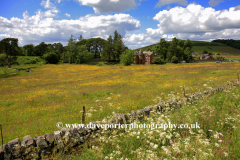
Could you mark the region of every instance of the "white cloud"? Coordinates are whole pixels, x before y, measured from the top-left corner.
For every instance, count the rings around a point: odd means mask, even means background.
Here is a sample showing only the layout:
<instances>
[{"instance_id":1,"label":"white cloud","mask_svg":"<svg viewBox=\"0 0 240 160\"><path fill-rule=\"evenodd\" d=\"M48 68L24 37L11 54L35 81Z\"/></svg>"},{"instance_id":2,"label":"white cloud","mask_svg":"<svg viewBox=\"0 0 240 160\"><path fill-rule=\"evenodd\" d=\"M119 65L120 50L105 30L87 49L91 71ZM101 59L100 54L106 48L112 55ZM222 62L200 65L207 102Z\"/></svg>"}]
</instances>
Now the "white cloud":
<instances>
[{"instance_id":1,"label":"white cloud","mask_svg":"<svg viewBox=\"0 0 240 160\"><path fill-rule=\"evenodd\" d=\"M5 33L6 34L0 34L0 39L9 38L13 37L9 34Z\"/></svg>"},{"instance_id":2,"label":"white cloud","mask_svg":"<svg viewBox=\"0 0 240 160\"><path fill-rule=\"evenodd\" d=\"M237 15L240 15L240 11L235 11L233 7L228 10L216 11L215 9L208 7L210 8L205 8L199 5L193 4L189 4L186 8L178 7L173 8L168 11L167 10L161 11L157 14L156 15L153 19L159 21L160 24L158 26L160 30L164 33L180 33L199 32L218 31L229 28L239 28L240 26L240 17Z\"/></svg>"},{"instance_id":3,"label":"white cloud","mask_svg":"<svg viewBox=\"0 0 240 160\"><path fill-rule=\"evenodd\" d=\"M188 4L188 1L186 0L159 0L159 1L155 7L160 7L165 5L174 4L179 4L185 6L189 5Z\"/></svg>"},{"instance_id":4,"label":"white cloud","mask_svg":"<svg viewBox=\"0 0 240 160\"><path fill-rule=\"evenodd\" d=\"M112 12L117 13L125 11L132 9L134 9L136 6L135 0L78 0L78 1L80 4L93 7L95 13L99 13L100 14Z\"/></svg>"},{"instance_id":5,"label":"white cloud","mask_svg":"<svg viewBox=\"0 0 240 160\"><path fill-rule=\"evenodd\" d=\"M218 5L218 4L223 2L225 0L211 0L207 3L209 3L209 5L214 7L214 6Z\"/></svg>"},{"instance_id":6,"label":"white cloud","mask_svg":"<svg viewBox=\"0 0 240 160\"><path fill-rule=\"evenodd\" d=\"M135 34L126 36L124 40L125 40L126 44L133 45L133 46L137 44L140 48L142 44L143 45L149 45L158 42L162 38L166 38L166 40L170 40L174 37L183 39L200 40L209 40L213 39L224 38L239 39L240 33L240 17L237 15L240 15L240 10L236 10L236 7L229 8L229 10L223 10L217 11L212 8L205 8L199 5L195 4L189 4L186 8L180 7L175 7L169 10L170 11L164 10L155 15L154 20L159 21L158 28L156 29L148 28L145 33L139 34Z\"/></svg>"},{"instance_id":7,"label":"white cloud","mask_svg":"<svg viewBox=\"0 0 240 160\"><path fill-rule=\"evenodd\" d=\"M46 9L51 8L55 8L55 5L51 2L49 1L51 0L42 0L41 5L42 6Z\"/></svg>"},{"instance_id":8,"label":"white cloud","mask_svg":"<svg viewBox=\"0 0 240 160\"><path fill-rule=\"evenodd\" d=\"M234 11L240 10L240 5L239 5L237 6L236 6L234 10L236 10Z\"/></svg>"},{"instance_id":9,"label":"white cloud","mask_svg":"<svg viewBox=\"0 0 240 160\"><path fill-rule=\"evenodd\" d=\"M58 13L58 10L49 10L45 12L44 13L44 17L55 17L57 15L54 13Z\"/></svg>"},{"instance_id":10,"label":"white cloud","mask_svg":"<svg viewBox=\"0 0 240 160\"><path fill-rule=\"evenodd\" d=\"M64 14L68 17L71 17L71 15L67 13Z\"/></svg>"},{"instance_id":11,"label":"white cloud","mask_svg":"<svg viewBox=\"0 0 240 160\"><path fill-rule=\"evenodd\" d=\"M48 16L52 16L46 12L41 12L39 9L36 15L30 16L27 11L23 13L23 19L15 18L8 19L0 16L0 31L6 34L0 34L0 39L10 35L19 39L19 45L31 44L32 43L36 45L42 42L52 43L55 42L62 42L65 46L72 33L76 39L79 35L83 35L84 38L97 37L101 37L107 39L109 35L113 35L114 31L116 30L124 37L127 31L135 30L140 28L140 22L132 17L128 14L102 15L98 16L94 15L87 15L78 19L74 20L55 20Z\"/></svg>"},{"instance_id":12,"label":"white cloud","mask_svg":"<svg viewBox=\"0 0 240 160\"><path fill-rule=\"evenodd\" d=\"M55 17L56 15L59 11L54 4L49 1L51 0L42 0L41 5L42 6L46 9L51 9L46 11L45 13L44 11L44 16L47 17Z\"/></svg>"}]
</instances>

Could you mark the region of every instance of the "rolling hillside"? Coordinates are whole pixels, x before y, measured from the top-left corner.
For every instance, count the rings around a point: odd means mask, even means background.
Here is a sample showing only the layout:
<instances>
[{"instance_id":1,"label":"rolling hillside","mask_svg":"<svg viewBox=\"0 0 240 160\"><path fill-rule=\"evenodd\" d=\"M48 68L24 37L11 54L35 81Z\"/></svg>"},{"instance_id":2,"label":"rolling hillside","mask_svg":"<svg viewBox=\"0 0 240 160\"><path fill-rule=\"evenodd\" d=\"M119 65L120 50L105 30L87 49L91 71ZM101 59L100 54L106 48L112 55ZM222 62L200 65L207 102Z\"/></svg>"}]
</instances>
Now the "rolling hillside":
<instances>
[{"instance_id":1,"label":"rolling hillside","mask_svg":"<svg viewBox=\"0 0 240 160\"><path fill-rule=\"evenodd\" d=\"M193 43L193 51L198 53L202 53L205 49L206 50L210 53L216 54L218 53L222 54L220 53L231 55L240 55L240 50L220 43L209 42L201 41L192 41ZM155 44L147 46L140 48L137 49L148 50L150 47L150 50L153 46L157 45Z\"/></svg>"}]
</instances>

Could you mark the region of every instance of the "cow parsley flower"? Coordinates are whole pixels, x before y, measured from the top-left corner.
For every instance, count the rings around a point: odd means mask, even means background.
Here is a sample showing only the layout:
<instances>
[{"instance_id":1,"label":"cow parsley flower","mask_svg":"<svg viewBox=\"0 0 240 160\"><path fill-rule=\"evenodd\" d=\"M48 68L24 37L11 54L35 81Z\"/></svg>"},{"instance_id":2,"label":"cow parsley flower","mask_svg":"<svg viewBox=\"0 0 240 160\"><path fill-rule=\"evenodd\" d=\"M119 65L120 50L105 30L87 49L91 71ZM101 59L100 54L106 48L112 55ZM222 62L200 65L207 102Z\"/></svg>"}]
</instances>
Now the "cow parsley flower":
<instances>
[{"instance_id":1,"label":"cow parsley flower","mask_svg":"<svg viewBox=\"0 0 240 160\"><path fill-rule=\"evenodd\" d=\"M229 156L228 155L228 153L224 152L223 152L225 157Z\"/></svg>"}]
</instances>

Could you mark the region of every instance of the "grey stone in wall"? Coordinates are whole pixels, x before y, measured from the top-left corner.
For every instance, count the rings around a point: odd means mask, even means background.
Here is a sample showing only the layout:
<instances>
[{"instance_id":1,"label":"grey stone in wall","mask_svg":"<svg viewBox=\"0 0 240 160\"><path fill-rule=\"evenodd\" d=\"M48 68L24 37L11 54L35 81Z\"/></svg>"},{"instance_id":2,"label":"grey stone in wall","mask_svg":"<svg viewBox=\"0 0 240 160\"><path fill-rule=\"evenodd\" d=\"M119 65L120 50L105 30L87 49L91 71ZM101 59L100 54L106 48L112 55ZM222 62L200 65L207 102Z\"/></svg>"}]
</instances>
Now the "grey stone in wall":
<instances>
[{"instance_id":1,"label":"grey stone in wall","mask_svg":"<svg viewBox=\"0 0 240 160\"><path fill-rule=\"evenodd\" d=\"M21 141L22 151L23 156L28 155L31 151L32 153L32 151L36 146L36 144L33 138L29 135L28 135L24 137L22 143Z\"/></svg>"},{"instance_id":2,"label":"grey stone in wall","mask_svg":"<svg viewBox=\"0 0 240 160\"><path fill-rule=\"evenodd\" d=\"M44 135L45 139L46 140L48 145L52 145L54 141L54 135L50 133L47 133Z\"/></svg>"},{"instance_id":3,"label":"grey stone in wall","mask_svg":"<svg viewBox=\"0 0 240 160\"><path fill-rule=\"evenodd\" d=\"M21 142L19 138L17 138L9 142L8 143L5 148L5 150L7 154L11 154L12 158L17 159L15 158L20 158L21 156Z\"/></svg>"},{"instance_id":4,"label":"grey stone in wall","mask_svg":"<svg viewBox=\"0 0 240 160\"><path fill-rule=\"evenodd\" d=\"M40 150L46 148L48 148L48 145L46 141L44 136L36 136L33 138L35 141L38 148L39 146Z\"/></svg>"},{"instance_id":5,"label":"grey stone in wall","mask_svg":"<svg viewBox=\"0 0 240 160\"><path fill-rule=\"evenodd\" d=\"M125 114L116 113L115 117L114 117L111 119L109 121L110 124L120 124L118 123L122 124L126 124L128 119L128 116Z\"/></svg>"}]
</instances>

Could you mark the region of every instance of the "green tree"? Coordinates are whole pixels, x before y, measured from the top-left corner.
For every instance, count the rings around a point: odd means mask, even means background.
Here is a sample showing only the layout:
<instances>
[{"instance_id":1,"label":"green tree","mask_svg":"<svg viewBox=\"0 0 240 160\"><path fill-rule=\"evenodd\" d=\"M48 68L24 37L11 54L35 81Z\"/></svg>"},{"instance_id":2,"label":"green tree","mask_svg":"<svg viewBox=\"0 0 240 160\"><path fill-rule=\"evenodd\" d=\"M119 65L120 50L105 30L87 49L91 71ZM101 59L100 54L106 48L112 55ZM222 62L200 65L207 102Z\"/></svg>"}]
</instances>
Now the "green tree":
<instances>
[{"instance_id":1,"label":"green tree","mask_svg":"<svg viewBox=\"0 0 240 160\"><path fill-rule=\"evenodd\" d=\"M174 63L178 63L178 58L175 56L174 55L171 59L171 62Z\"/></svg>"},{"instance_id":2,"label":"green tree","mask_svg":"<svg viewBox=\"0 0 240 160\"><path fill-rule=\"evenodd\" d=\"M178 45L176 50L175 55L179 60L183 60L184 52L184 51L182 47Z\"/></svg>"},{"instance_id":3,"label":"green tree","mask_svg":"<svg viewBox=\"0 0 240 160\"><path fill-rule=\"evenodd\" d=\"M169 47L169 45L167 41L166 42L164 38L163 38L157 43L158 44L154 46L150 49L156 54L159 55L160 58L166 60Z\"/></svg>"},{"instance_id":4,"label":"green tree","mask_svg":"<svg viewBox=\"0 0 240 160\"><path fill-rule=\"evenodd\" d=\"M100 58L100 53L104 52L103 51L103 48L106 41L107 40L105 40L101 38L97 38L96 41L97 39L97 44L99 56Z\"/></svg>"},{"instance_id":5,"label":"green tree","mask_svg":"<svg viewBox=\"0 0 240 160\"><path fill-rule=\"evenodd\" d=\"M131 65L134 61L134 54L135 50L127 49L127 50L123 52L120 56L120 63L122 63L126 66L127 65Z\"/></svg>"},{"instance_id":6,"label":"green tree","mask_svg":"<svg viewBox=\"0 0 240 160\"><path fill-rule=\"evenodd\" d=\"M86 45L88 52L91 52L95 54L94 58L95 56L95 58L100 57L100 53L103 51L103 47L105 42L105 40L101 38L91 38L86 41ZM98 57L97 55L98 53Z\"/></svg>"},{"instance_id":7,"label":"green tree","mask_svg":"<svg viewBox=\"0 0 240 160\"><path fill-rule=\"evenodd\" d=\"M82 45L83 46L78 46L77 49L77 55L76 64L81 64L88 61L92 60L93 56L94 55L90 52L87 52L87 50L86 46Z\"/></svg>"},{"instance_id":8,"label":"green tree","mask_svg":"<svg viewBox=\"0 0 240 160\"><path fill-rule=\"evenodd\" d=\"M94 38L89 38L88 40L87 38L86 45L88 52L94 52L94 47L93 49L94 41L95 41Z\"/></svg>"},{"instance_id":9,"label":"green tree","mask_svg":"<svg viewBox=\"0 0 240 160\"><path fill-rule=\"evenodd\" d=\"M63 45L59 42L60 43L54 43L53 45L55 53L58 55L58 56L60 60L63 53L64 49Z\"/></svg>"},{"instance_id":10,"label":"green tree","mask_svg":"<svg viewBox=\"0 0 240 160\"><path fill-rule=\"evenodd\" d=\"M184 46L184 42L180 39L179 38L177 44L178 42L178 47L179 45L182 49Z\"/></svg>"},{"instance_id":11,"label":"green tree","mask_svg":"<svg viewBox=\"0 0 240 160\"><path fill-rule=\"evenodd\" d=\"M192 52L193 52L188 46L184 51L184 55L183 60L184 60L188 63L192 62L193 60Z\"/></svg>"},{"instance_id":12,"label":"green tree","mask_svg":"<svg viewBox=\"0 0 240 160\"><path fill-rule=\"evenodd\" d=\"M17 51L18 45L18 39L14 38L4 38L4 39L0 41L1 46L2 46L5 53L6 53L6 57L8 62L8 68L11 68L11 63L13 59L13 61L16 60ZM13 56L15 57L12 57Z\"/></svg>"},{"instance_id":13,"label":"green tree","mask_svg":"<svg viewBox=\"0 0 240 160\"><path fill-rule=\"evenodd\" d=\"M108 61L108 63L113 55L113 51L114 49L112 36L110 35L106 42L105 43L103 49L102 57L100 57L104 60Z\"/></svg>"},{"instance_id":14,"label":"green tree","mask_svg":"<svg viewBox=\"0 0 240 160\"><path fill-rule=\"evenodd\" d=\"M160 57L154 57L152 61L153 64L165 64L166 62Z\"/></svg>"},{"instance_id":15,"label":"green tree","mask_svg":"<svg viewBox=\"0 0 240 160\"><path fill-rule=\"evenodd\" d=\"M7 62L7 58L6 54L2 53L1 55L0 53L0 66L4 66L8 64Z\"/></svg>"},{"instance_id":16,"label":"green tree","mask_svg":"<svg viewBox=\"0 0 240 160\"><path fill-rule=\"evenodd\" d=\"M170 45L163 37L160 41L159 46L160 44L160 55L162 55L163 59L166 60L168 52L169 47Z\"/></svg>"},{"instance_id":17,"label":"green tree","mask_svg":"<svg viewBox=\"0 0 240 160\"><path fill-rule=\"evenodd\" d=\"M45 52L55 52L55 49L53 45L51 44L47 44L47 51Z\"/></svg>"},{"instance_id":18,"label":"green tree","mask_svg":"<svg viewBox=\"0 0 240 160\"><path fill-rule=\"evenodd\" d=\"M75 36L71 35L70 39L68 41L68 48L67 48L69 52L69 56L68 54L69 58L69 63L72 64L70 63L75 63L76 59L77 50L76 49L76 43L74 38L73 37Z\"/></svg>"},{"instance_id":19,"label":"green tree","mask_svg":"<svg viewBox=\"0 0 240 160\"><path fill-rule=\"evenodd\" d=\"M76 43L77 46L83 45L86 45L87 40L85 39L82 40L77 42Z\"/></svg>"},{"instance_id":20,"label":"green tree","mask_svg":"<svg viewBox=\"0 0 240 160\"><path fill-rule=\"evenodd\" d=\"M208 51L204 50L203 52L204 54L208 54Z\"/></svg>"},{"instance_id":21,"label":"green tree","mask_svg":"<svg viewBox=\"0 0 240 160\"><path fill-rule=\"evenodd\" d=\"M183 50L185 50L186 48L190 48L188 49L192 50L193 44L188 38L184 43L184 49Z\"/></svg>"},{"instance_id":22,"label":"green tree","mask_svg":"<svg viewBox=\"0 0 240 160\"><path fill-rule=\"evenodd\" d=\"M43 42L40 43L40 44L34 47L34 55L38 56L42 56L46 53L48 45Z\"/></svg>"},{"instance_id":23,"label":"green tree","mask_svg":"<svg viewBox=\"0 0 240 160\"><path fill-rule=\"evenodd\" d=\"M114 54L115 60L120 60L120 56L124 50L124 44L123 44L121 35L118 35L118 39L114 42Z\"/></svg>"},{"instance_id":24,"label":"green tree","mask_svg":"<svg viewBox=\"0 0 240 160\"><path fill-rule=\"evenodd\" d=\"M61 57L62 62L65 63L69 63L69 51L65 51L65 53L64 51Z\"/></svg>"},{"instance_id":25,"label":"green tree","mask_svg":"<svg viewBox=\"0 0 240 160\"><path fill-rule=\"evenodd\" d=\"M47 63L52 64L57 64L59 61L58 55L55 53L53 52L49 52L43 55L43 59L45 59Z\"/></svg>"},{"instance_id":26,"label":"green tree","mask_svg":"<svg viewBox=\"0 0 240 160\"><path fill-rule=\"evenodd\" d=\"M116 60L120 60L120 56L124 50L125 47L123 41L122 42L122 37L117 31L116 29L114 33L113 44L114 48L113 51L113 59Z\"/></svg>"},{"instance_id":27,"label":"green tree","mask_svg":"<svg viewBox=\"0 0 240 160\"><path fill-rule=\"evenodd\" d=\"M29 56L34 56L34 45L32 44L26 44L28 45L24 45L23 47L25 50L26 55Z\"/></svg>"},{"instance_id":28,"label":"green tree","mask_svg":"<svg viewBox=\"0 0 240 160\"><path fill-rule=\"evenodd\" d=\"M174 37L171 42L169 48L169 53L171 53L167 56L170 56L167 58L171 60L173 56L176 56L177 58L177 52L176 54L177 50L177 45L178 47L177 43L178 45L178 40Z\"/></svg>"},{"instance_id":29,"label":"green tree","mask_svg":"<svg viewBox=\"0 0 240 160\"><path fill-rule=\"evenodd\" d=\"M80 43L83 39L82 35L80 35L78 39L78 40Z\"/></svg>"}]
</instances>

